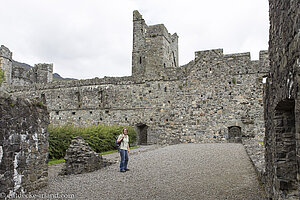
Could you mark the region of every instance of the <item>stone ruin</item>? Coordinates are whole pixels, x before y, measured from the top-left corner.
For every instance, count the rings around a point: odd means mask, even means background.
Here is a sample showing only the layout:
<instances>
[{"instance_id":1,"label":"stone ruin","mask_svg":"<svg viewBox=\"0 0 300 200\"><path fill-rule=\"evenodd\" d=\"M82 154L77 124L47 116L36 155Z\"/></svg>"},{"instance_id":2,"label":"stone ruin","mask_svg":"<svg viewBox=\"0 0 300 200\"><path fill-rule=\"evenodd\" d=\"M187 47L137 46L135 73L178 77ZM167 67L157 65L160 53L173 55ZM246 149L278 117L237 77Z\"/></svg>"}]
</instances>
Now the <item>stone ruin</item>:
<instances>
[{"instance_id":1,"label":"stone ruin","mask_svg":"<svg viewBox=\"0 0 300 200\"><path fill-rule=\"evenodd\" d=\"M265 153L266 167L263 173L266 191L269 199L299 199L300 155L299 125L300 120L299 87L299 58L300 40L299 1L291 0L269 0L270 8L270 29L269 52L261 51L259 61L251 61L249 53L224 55L222 49L195 52L195 59L183 66L178 66L178 34L169 34L164 24L148 26L138 11L133 12L133 29L132 76L126 77L109 77L86 80L62 82L51 82L51 66L45 66L40 69L20 73L23 69L13 66L11 51L2 45L0 49L0 66L5 72L6 83L4 85L9 92L17 96L25 96L30 98L39 97L47 104L50 114L50 119L53 124L73 123L78 125L101 124L115 124L135 126L139 134L138 141L142 144L173 144L183 142L219 142L228 141L239 142L240 138L247 137L265 136ZM40 115L46 109L33 106L27 101L10 99L1 97L1 116L0 155L0 175L1 191L10 197L20 191L31 190L46 184L46 159L41 153L46 151L46 119ZM16 110L29 110L21 115ZM28 121L33 121L36 126L28 126ZM18 105L9 102L21 101ZM28 112L35 113L34 118ZM42 159L33 161L33 157Z\"/></svg>"},{"instance_id":2,"label":"stone ruin","mask_svg":"<svg viewBox=\"0 0 300 200\"><path fill-rule=\"evenodd\" d=\"M5 86L13 85L17 86L21 86L30 85L36 83L42 84L52 82L53 78L53 65L51 64L36 64L34 67L30 68L24 64L17 62L12 59L12 52L6 47L2 45L1 44L0 51L0 64L1 68L5 71L5 78L3 84Z\"/></svg>"},{"instance_id":3,"label":"stone ruin","mask_svg":"<svg viewBox=\"0 0 300 200\"><path fill-rule=\"evenodd\" d=\"M66 152L65 159L65 163L63 168L60 174L61 175L79 174L84 173L95 171L113 163L109 162L102 158L102 156L93 151L89 145L85 142L83 138L79 137L75 137L71 142L70 146L69 147Z\"/></svg>"},{"instance_id":4,"label":"stone ruin","mask_svg":"<svg viewBox=\"0 0 300 200\"><path fill-rule=\"evenodd\" d=\"M26 99L18 98L13 97L0 89L0 173L0 198L13 198L22 193L32 191L40 188L48 184L48 134L47 129L49 122L49 114L46 107L38 101L30 101Z\"/></svg>"},{"instance_id":5,"label":"stone ruin","mask_svg":"<svg viewBox=\"0 0 300 200\"><path fill-rule=\"evenodd\" d=\"M61 81L51 81L52 66L44 64L37 65L38 71L33 78L25 78L17 72L19 68L13 65L11 52L2 45L0 53L0 67L5 70L5 75L8 79L6 86L7 90L15 95L31 98L37 97L42 98L50 113L50 122L55 125L73 124L81 126L103 124L112 125L131 126L135 127L138 134L138 144L167 144L186 143L225 142L229 141L240 142L241 138L258 137L263 141L264 133L263 108L263 94L264 82L269 70L268 51L260 51L259 60L251 60L250 53L224 54L222 49L215 49L195 52L195 58L185 65L179 67L178 54L178 37L176 33L170 34L164 24L152 25L147 25L139 11L133 11L133 20L132 76L124 77L108 77L83 80Z\"/></svg>"}]
</instances>

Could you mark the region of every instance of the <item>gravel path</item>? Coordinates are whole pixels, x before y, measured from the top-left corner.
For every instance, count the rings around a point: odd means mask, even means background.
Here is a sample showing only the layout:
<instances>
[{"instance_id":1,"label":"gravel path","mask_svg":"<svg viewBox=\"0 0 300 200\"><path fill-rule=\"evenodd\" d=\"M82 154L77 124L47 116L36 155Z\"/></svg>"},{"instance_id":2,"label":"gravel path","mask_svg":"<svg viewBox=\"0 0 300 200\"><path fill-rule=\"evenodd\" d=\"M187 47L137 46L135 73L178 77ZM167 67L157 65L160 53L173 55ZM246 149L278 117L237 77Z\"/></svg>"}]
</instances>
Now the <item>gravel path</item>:
<instances>
[{"instance_id":1,"label":"gravel path","mask_svg":"<svg viewBox=\"0 0 300 200\"><path fill-rule=\"evenodd\" d=\"M147 199L181 199L225 200L223 199L238 200L246 199L253 200L257 200L262 199L262 192L252 165L242 144L180 144L168 146L161 148L149 148L148 151L134 153L130 155L129 166L131 170L125 173L119 173L119 162L110 166L91 173L76 175L56 177L55 176L49 177L49 185L37 193L41 194L52 194L56 197L63 195L69 195L75 199L130 199L134 200ZM111 158L117 158L118 154L110 155Z\"/></svg>"}]
</instances>

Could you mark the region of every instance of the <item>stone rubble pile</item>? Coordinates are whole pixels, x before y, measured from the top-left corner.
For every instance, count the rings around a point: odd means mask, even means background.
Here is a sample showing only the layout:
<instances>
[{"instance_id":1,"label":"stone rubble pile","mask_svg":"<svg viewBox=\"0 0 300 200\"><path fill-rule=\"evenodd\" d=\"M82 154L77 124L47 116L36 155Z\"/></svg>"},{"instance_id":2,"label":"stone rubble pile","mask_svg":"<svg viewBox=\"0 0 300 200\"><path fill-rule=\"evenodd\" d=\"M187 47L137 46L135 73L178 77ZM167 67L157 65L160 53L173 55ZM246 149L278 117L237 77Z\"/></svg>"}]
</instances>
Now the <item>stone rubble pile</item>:
<instances>
[{"instance_id":1,"label":"stone rubble pile","mask_svg":"<svg viewBox=\"0 0 300 200\"><path fill-rule=\"evenodd\" d=\"M79 174L84 173L95 171L99 169L109 165L113 163L108 161L107 161L94 151L91 148L85 141L82 137L75 137L71 142L70 146L69 147L66 152L65 159L65 164L60 174L61 175Z\"/></svg>"}]
</instances>

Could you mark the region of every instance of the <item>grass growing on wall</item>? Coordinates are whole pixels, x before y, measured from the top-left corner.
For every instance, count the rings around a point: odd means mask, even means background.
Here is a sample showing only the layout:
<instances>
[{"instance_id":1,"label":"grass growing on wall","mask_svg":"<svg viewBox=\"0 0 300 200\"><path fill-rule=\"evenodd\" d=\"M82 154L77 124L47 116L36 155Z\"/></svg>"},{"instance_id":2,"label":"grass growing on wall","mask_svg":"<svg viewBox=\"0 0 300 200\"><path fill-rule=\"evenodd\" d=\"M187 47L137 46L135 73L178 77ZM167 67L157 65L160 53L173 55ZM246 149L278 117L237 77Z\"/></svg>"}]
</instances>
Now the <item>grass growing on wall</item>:
<instances>
[{"instance_id":1,"label":"grass growing on wall","mask_svg":"<svg viewBox=\"0 0 300 200\"><path fill-rule=\"evenodd\" d=\"M5 71L0 68L0 86L1 86L3 81L5 80L4 72Z\"/></svg>"},{"instance_id":2,"label":"grass growing on wall","mask_svg":"<svg viewBox=\"0 0 300 200\"><path fill-rule=\"evenodd\" d=\"M264 146L264 142L263 141L259 141L258 144Z\"/></svg>"},{"instance_id":3,"label":"grass growing on wall","mask_svg":"<svg viewBox=\"0 0 300 200\"><path fill-rule=\"evenodd\" d=\"M64 157L66 151L69 146L72 139L77 136L81 136L90 146L95 152L99 153L109 151L115 149L115 137L120 134L121 134L124 127L122 126L108 126L102 125L83 127L79 127L71 125L57 126L50 125L48 129L49 133L49 159L59 159ZM130 138L130 145L134 144L136 140L136 133L133 127L126 127L128 130L128 134Z\"/></svg>"}]
</instances>

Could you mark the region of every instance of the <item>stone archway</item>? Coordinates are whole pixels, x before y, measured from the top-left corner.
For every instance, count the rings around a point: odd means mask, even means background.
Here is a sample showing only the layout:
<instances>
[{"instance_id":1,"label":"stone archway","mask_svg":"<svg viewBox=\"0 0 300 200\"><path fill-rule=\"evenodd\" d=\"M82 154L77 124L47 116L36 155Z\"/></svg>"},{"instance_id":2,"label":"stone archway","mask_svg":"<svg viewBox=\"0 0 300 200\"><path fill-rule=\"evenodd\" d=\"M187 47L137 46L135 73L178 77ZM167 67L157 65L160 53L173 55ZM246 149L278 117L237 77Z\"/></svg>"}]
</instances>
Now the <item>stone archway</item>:
<instances>
[{"instance_id":1,"label":"stone archway","mask_svg":"<svg viewBox=\"0 0 300 200\"><path fill-rule=\"evenodd\" d=\"M232 127L228 127L228 141L232 143L241 143L242 141L242 136L241 127L237 126L230 126Z\"/></svg>"},{"instance_id":2,"label":"stone archway","mask_svg":"<svg viewBox=\"0 0 300 200\"><path fill-rule=\"evenodd\" d=\"M137 141L139 145L147 145L148 143L147 131L148 127L146 124L140 123L136 125L137 135Z\"/></svg>"}]
</instances>

